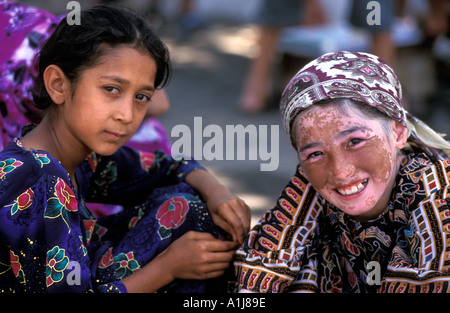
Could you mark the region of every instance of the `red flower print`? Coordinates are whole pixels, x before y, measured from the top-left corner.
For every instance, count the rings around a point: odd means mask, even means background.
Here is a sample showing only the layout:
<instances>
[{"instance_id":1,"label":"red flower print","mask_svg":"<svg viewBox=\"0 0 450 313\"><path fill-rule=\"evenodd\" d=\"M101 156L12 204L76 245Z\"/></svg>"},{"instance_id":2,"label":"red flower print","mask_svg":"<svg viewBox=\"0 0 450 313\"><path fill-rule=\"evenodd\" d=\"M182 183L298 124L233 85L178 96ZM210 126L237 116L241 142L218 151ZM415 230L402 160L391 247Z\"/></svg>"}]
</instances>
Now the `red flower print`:
<instances>
[{"instance_id":1,"label":"red flower print","mask_svg":"<svg viewBox=\"0 0 450 313\"><path fill-rule=\"evenodd\" d=\"M18 210L22 211L28 208L32 203L33 198L34 194L33 190L30 188L24 192L12 203L11 208L11 215L14 215Z\"/></svg>"},{"instance_id":2,"label":"red flower print","mask_svg":"<svg viewBox=\"0 0 450 313\"><path fill-rule=\"evenodd\" d=\"M76 212L78 209L78 203L73 192L63 179L58 178L56 183L54 187L55 189L54 193L55 197L51 197L47 199L47 205L45 210L44 218L61 218L68 227L70 233L70 227L68 223L68 212Z\"/></svg>"},{"instance_id":3,"label":"red flower print","mask_svg":"<svg viewBox=\"0 0 450 313\"><path fill-rule=\"evenodd\" d=\"M131 218L129 223L128 226L128 227L130 230L135 227L138 221L142 219L141 218L140 216L135 216Z\"/></svg>"},{"instance_id":4,"label":"red flower print","mask_svg":"<svg viewBox=\"0 0 450 313\"><path fill-rule=\"evenodd\" d=\"M114 261L112 252L113 248L111 247L106 251L100 259L98 263L98 267L103 269L108 267L112 265Z\"/></svg>"},{"instance_id":5,"label":"red flower print","mask_svg":"<svg viewBox=\"0 0 450 313\"><path fill-rule=\"evenodd\" d=\"M189 206L185 198L180 196L178 196L165 201L160 207L156 216L159 220L159 224L167 229L176 228L180 226L184 222Z\"/></svg>"},{"instance_id":6,"label":"red flower print","mask_svg":"<svg viewBox=\"0 0 450 313\"><path fill-rule=\"evenodd\" d=\"M140 160L142 168L148 172L152 166L154 162L155 156L153 153L143 152L141 150L140 155Z\"/></svg>"},{"instance_id":7,"label":"red flower print","mask_svg":"<svg viewBox=\"0 0 450 313\"><path fill-rule=\"evenodd\" d=\"M98 158L96 154L94 153L90 153L92 154L88 155L87 160L89 164L90 165L93 172L95 172L96 169L98 164Z\"/></svg>"},{"instance_id":8,"label":"red flower print","mask_svg":"<svg viewBox=\"0 0 450 313\"><path fill-rule=\"evenodd\" d=\"M96 224L96 220L87 220L87 219L83 221L85 229L87 243L89 244L90 241L94 232L94 229Z\"/></svg>"},{"instance_id":9,"label":"red flower print","mask_svg":"<svg viewBox=\"0 0 450 313\"><path fill-rule=\"evenodd\" d=\"M29 207L31 204L33 198L33 194L34 194L33 190L30 188L20 195L17 200L19 207L23 210Z\"/></svg>"},{"instance_id":10,"label":"red flower print","mask_svg":"<svg viewBox=\"0 0 450 313\"><path fill-rule=\"evenodd\" d=\"M72 190L66 183L63 179L60 178L59 177L55 187L55 194L58 199L63 206L69 211L77 211L78 207L77 201L74 194Z\"/></svg>"},{"instance_id":11,"label":"red flower print","mask_svg":"<svg viewBox=\"0 0 450 313\"><path fill-rule=\"evenodd\" d=\"M11 269L18 280L18 281L22 283L25 283L25 278L24 274L18 255L14 254L14 253L11 249L10 254Z\"/></svg>"},{"instance_id":12,"label":"red flower print","mask_svg":"<svg viewBox=\"0 0 450 313\"><path fill-rule=\"evenodd\" d=\"M21 269L21 264L19 263L19 259L17 255L15 255L13 251L10 251L10 257L11 267L15 276L19 275L18 274Z\"/></svg>"}]
</instances>

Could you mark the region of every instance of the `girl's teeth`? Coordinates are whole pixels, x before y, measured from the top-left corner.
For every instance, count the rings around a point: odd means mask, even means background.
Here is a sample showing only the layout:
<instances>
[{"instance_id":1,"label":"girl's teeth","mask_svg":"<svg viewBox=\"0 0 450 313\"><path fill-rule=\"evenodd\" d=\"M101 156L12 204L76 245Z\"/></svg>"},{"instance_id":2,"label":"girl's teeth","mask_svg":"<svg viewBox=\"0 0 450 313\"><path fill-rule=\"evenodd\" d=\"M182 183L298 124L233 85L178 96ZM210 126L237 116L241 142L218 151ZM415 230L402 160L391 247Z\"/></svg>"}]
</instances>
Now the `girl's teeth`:
<instances>
[{"instance_id":1,"label":"girl's teeth","mask_svg":"<svg viewBox=\"0 0 450 313\"><path fill-rule=\"evenodd\" d=\"M340 193L344 195L349 195L354 194L361 191L364 187L364 184L360 182L358 186L352 186L351 188L347 189L337 189L339 192Z\"/></svg>"}]
</instances>

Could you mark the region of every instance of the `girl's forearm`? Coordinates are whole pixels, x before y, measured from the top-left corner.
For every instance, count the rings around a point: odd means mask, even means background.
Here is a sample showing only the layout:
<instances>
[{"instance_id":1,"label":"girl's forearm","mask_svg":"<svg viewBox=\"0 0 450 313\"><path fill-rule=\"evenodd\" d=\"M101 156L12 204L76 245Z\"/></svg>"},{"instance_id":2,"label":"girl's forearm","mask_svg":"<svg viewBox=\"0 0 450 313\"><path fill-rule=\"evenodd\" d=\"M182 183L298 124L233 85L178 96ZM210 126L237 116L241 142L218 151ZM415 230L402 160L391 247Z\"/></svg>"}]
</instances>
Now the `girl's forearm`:
<instances>
[{"instance_id":1,"label":"girl's forearm","mask_svg":"<svg viewBox=\"0 0 450 313\"><path fill-rule=\"evenodd\" d=\"M155 292L166 285L173 281L175 279L171 276L171 272L167 267L170 262L166 260L164 251L155 258L150 262L142 268L135 272L131 275L126 277L122 281L129 293L148 293Z\"/></svg>"},{"instance_id":2,"label":"girl's forearm","mask_svg":"<svg viewBox=\"0 0 450 313\"><path fill-rule=\"evenodd\" d=\"M191 172L186 176L186 183L192 187L198 192L199 192L203 199L207 202L211 196L219 192L228 192L228 189L215 178L212 174L207 171L202 169L198 169Z\"/></svg>"}]
</instances>

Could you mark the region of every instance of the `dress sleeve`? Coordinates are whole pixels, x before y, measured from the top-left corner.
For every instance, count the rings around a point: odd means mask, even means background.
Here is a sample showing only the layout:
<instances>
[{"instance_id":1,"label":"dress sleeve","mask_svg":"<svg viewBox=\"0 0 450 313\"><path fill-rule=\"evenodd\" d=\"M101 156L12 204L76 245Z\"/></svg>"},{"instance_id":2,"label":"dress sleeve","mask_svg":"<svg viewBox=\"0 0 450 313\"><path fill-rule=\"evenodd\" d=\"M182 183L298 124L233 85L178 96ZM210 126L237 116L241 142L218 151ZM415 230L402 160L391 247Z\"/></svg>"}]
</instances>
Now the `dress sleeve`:
<instances>
[{"instance_id":1,"label":"dress sleeve","mask_svg":"<svg viewBox=\"0 0 450 313\"><path fill-rule=\"evenodd\" d=\"M36 175L34 183L27 185L34 177L29 174L39 170L35 168L21 172L21 166L27 167L25 162L16 161L14 167L3 178L0 187L3 193L0 203L0 290L6 292L24 291L37 293L46 292L127 292L126 288L120 281L98 282L92 269L88 248L89 239L86 235L87 226L92 225L91 221L84 220L74 192L70 187L70 182L61 177L48 175ZM18 187L17 182L22 182L21 188L17 193Z\"/></svg>"},{"instance_id":2,"label":"dress sleeve","mask_svg":"<svg viewBox=\"0 0 450 313\"><path fill-rule=\"evenodd\" d=\"M90 181L86 184L89 188L86 192L86 199L91 202L109 203L130 206L130 205L142 203L148 196L152 190L159 187L177 184L184 181L186 177L191 171L204 168L195 161L182 159L176 160L171 157L160 150L155 153L145 152L132 149L128 147L123 147L110 157L98 157L94 156L89 158L89 162L85 162L79 169L82 173L78 176L83 177L89 177Z\"/></svg>"},{"instance_id":3,"label":"dress sleeve","mask_svg":"<svg viewBox=\"0 0 450 313\"><path fill-rule=\"evenodd\" d=\"M299 280L302 286L296 285L296 290L312 291L316 289L316 283L308 277L316 253L315 236L318 224L317 220L323 209L317 193L298 168L297 172L292 178L277 201L276 206L267 212L251 231L245 242L236 253L234 263L238 288L258 292L285 292L295 280Z\"/></svg>"},{"instance_id":4,"label":"dress sleeve","mask_svg":"<svg viewBox=\"0 0 450 313\"><path fill-rule=\"evenodd\" d=\"M381 282L379 292L399 293L450 292L450 199L449 195L450 187L450 161L442 161L434 164L423 171L421 179L412 193L411 204L405 214L396 214L396 219L400 221L404 220L404 227L397 232L398 236L396 245L393 250L392 257L388 265L387 271ZM424 199L414 201L421 193L425 195ZM419 175L415 175L416 180Z\"/></svg>"}]
</instances>

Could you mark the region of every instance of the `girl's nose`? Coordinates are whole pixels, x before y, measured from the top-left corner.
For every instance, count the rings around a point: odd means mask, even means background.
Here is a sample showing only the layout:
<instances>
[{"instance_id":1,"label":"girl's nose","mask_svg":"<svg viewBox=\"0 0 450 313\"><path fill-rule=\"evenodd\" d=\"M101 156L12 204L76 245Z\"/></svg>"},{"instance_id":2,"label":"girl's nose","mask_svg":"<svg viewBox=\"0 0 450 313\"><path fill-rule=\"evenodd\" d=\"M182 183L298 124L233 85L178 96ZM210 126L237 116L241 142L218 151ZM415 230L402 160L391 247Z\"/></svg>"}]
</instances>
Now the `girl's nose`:
<instances>
[{"instance_id":1,"label":"girl's nose","mask_svg":"<svg viewBox=\"0 0 450 313\"><path fill-rule=\"evenodd\" d=\"M114 118L119 121L123 123L130 123L133 119L133 101L128 99L123 99L119 104L116 109L114 113Z\"/></svg>"},{"instance_id":2,"label":"girl's nose","mask_svg":"<svg viewBox=\"0 0 450 313\"><path fill-rule=\"evenodd\" d=\"M331 158L330 163L330 170L332 175L334 179L340 180L344 180L350 176L354 175L354 166L348 158L341 154L336 154Z\"/></svg>"}]
</instances>

